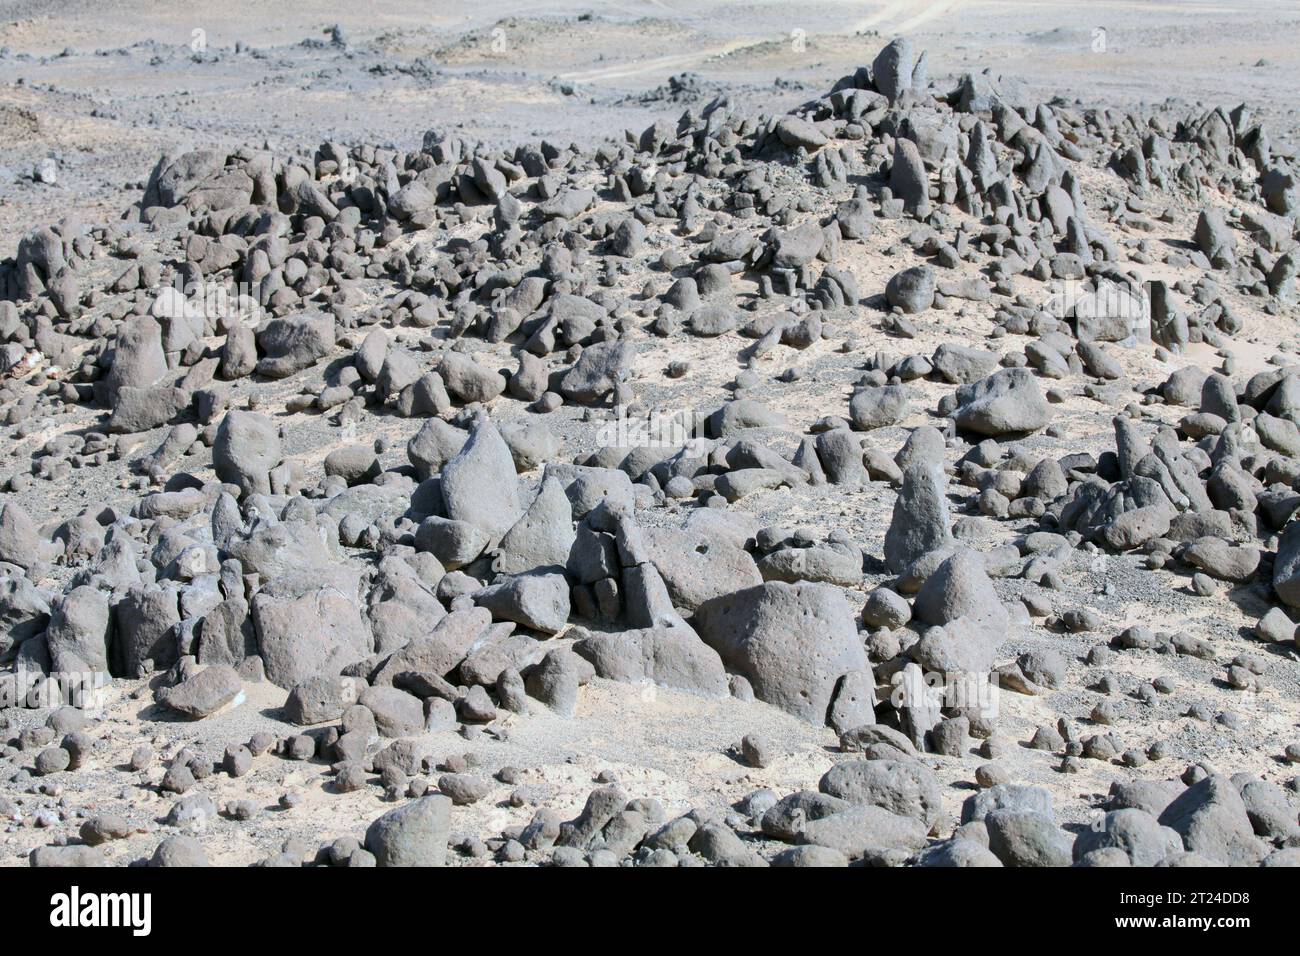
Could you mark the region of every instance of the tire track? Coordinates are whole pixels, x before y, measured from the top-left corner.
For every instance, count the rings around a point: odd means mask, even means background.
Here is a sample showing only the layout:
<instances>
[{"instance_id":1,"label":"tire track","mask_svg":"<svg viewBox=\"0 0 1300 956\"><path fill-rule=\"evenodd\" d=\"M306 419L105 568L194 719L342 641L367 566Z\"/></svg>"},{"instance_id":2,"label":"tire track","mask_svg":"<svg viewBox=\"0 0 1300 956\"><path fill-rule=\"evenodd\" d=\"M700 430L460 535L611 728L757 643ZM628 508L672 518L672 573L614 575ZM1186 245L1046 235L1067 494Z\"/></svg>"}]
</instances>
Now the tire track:
<instances>
[{"instance_id":1,"label":"tire track","mask_svg":"<svg viewBox=\"0 0 1300 956\"><path fill-rule=\"evenodd\" d=\"M558 75L560 79L580 83L614 80L665 70L671 71L716 57L762 46L771 42L771 37L758 39L741 39L687 53L675 54L638 62L627 62L591 70L574 71ZM852 36L905 16L911 16L895 32L900 32L926 22L961 6L966 0L892 0L883 9L838 31L822 35L841 36Z\"/></svg>"}]
</instances>

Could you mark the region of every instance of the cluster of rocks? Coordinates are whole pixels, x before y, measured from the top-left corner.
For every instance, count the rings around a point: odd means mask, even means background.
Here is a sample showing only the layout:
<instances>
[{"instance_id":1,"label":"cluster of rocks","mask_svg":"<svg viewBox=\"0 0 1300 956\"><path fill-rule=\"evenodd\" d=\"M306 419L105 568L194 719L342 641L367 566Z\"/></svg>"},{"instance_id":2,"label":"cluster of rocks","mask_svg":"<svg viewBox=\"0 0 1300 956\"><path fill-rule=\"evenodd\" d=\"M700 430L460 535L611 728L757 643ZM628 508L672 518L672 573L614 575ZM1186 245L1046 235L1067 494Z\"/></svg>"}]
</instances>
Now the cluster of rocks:
<instances>
[{"instance_id":1,"label":"cluster of rocks","mask_svg":"<svg viewBox=\"0 0 1300 956\"><path fill-rule=\"evenodd\" d=\"M1085 634L1102 625L1086 606L1058 611L1040 592L1005 604L995 580L1058 590L1072 555L1139 552L1148 571L1185 571L1198 595L1238 586L1273 604L1255 628L1261 642L1296 647L1300 584L1300 368L1283 357L1250 378L1185 365L1129 403L1125 353L1138 348L1165 362L1201 343L1224 350L1242 326L1236 295L1287 309L1296 277L1296 167L1243 108L1186 118L1004 102L987 72L940 91L906 39L786 116L743 117L722 97L591 152L544 142L504 151L432 131L418 151L323 143L312 158L204 150L160 158L139 205L113 225L66 221L33 230L0 268L0 421L23 441L60 422L0 501L0 704L38 701L69 673L148 682L159 714L200 721L231 712L263 681L288 693L282 714L303 732L229 745L220 761L182 750L156 786L181 795L216 771L239 778L265 753L329 764L332 793L378 786L397 805L357 837L321 847L285 846L268 864L442 865L450 844L468 856L560 865L1189 865L1200 862L1294 864L1300 837L1289 795L1274 783L1194 765L1179 784L1118 785L1099 823L1073 836L1057 820L1048 791L1006 779L1006 738L982 697L991 688L1037 696L1063 687L1072 662L1058 649L1010 650L1034 626ZM429 734L508 737L508 716L579 714L582 687L597 679L763 703L838 734L843 755L814 791L752 793L730 813L699 806L683 816L605 785L570 822L543 806L529 824L483 840L453 833L455 807L484 800L491 782L460 767L435 779ZM643 359L660 343L745 338L731 401L685 418L681 440L566 453L566 423L646 411ZM946 341L921 353L865 355L846 405L805 423L753 396L755 362L840 338L851 353L867 335L905 349L938 311L967 317L987 314L987 348ZM821 488L893 498L880 556L839 528L762 526L735 504L763 492ZM0 752L12 786L77 772L95 727L65 708ZM1105 701L1088 714L1096 735L1063 718L1025 742L1077 773L1087 758L1137 768L1163 753L1118 739ZM40 525L19 498L125 461L131 507L104 504ZM1113 452L1048 455L1038 438L1064 436L1055 407L1078 395L1115 408ZM924 261L867 290L850 267L868 239L891 220L907 221L903 245ZM1184 252L1115 240L1173 198L1204 204ZM1167 653L1219 660L1211 642L1134 626L1088 653L1089 666L1126 654ZM964 757L984 755L958 823L948 819L930 756ZM305 462L277 414L322 416L345 437L316 465ZM34 865L93 862L99 844L133 829L97 817L73 844L36 850ZM1228 687L1258 691L1267 666L1246 652L1223 664ZM1081 169L1107 167L1123 198L1089 208ZM157 847L157 865L203 863L204 849L182 833ZM405 447L357 435L379 419L419 420ZM1204 270L1199 282L1145 282L1136 265L1155 262ZM974 679L977 700L944 701L923 688ZM1011 542L979 548L980 522L1015 523ZM881 437L928 412L892 454ZM187 794L177 822L218 811ZM763 767L769 746L747 737L742 759ZM1268 210L1219 209L1222 192Z\"/></svg>"}]
</instances>

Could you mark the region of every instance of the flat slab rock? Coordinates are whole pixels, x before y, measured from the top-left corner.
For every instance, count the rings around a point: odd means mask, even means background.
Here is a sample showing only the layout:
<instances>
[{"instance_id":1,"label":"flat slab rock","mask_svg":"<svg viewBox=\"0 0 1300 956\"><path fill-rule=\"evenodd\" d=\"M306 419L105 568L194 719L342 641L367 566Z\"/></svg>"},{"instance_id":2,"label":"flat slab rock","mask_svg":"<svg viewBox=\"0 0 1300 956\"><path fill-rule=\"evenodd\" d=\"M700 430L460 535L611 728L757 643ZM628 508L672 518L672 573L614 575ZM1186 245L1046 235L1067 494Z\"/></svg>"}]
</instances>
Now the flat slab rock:
<instances>
[{"instance_id":1,"label":"flat slab rock","mask_svg":"<svg viewBox=\"0 0 1300 956\"><path fill-rule=\"evenodd\" d=\"M156 695L159 703L191 719L203 719L240 702L244 694L242 681L234 669L226 665L211 665L179 684L164 688Z\"/></svg>"}]
</instances>

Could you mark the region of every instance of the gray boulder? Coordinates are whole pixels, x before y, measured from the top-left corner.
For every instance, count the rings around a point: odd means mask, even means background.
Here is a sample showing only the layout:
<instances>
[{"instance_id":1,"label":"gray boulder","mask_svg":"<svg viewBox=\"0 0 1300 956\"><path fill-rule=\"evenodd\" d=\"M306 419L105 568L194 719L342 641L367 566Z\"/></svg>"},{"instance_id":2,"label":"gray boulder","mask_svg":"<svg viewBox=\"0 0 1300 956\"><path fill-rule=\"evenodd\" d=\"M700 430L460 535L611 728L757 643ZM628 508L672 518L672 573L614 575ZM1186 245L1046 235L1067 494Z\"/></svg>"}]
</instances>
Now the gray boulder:
<instances>
[{"instance_id":1,"label":"gray boulder","mask_svg":"<svg viewBox=\"0 0 1300 956\"><path fill-rule=\"evenodd\" d=\"M4 662L26 641L41 634L45 630L49 620L51 599L48 593L38 588L24 576L12 575L0 578L0 662Z\"/></svg>"},{"instance_id":2,"label":"gray boulder","mask_svg":"<svg viewBox=\"0 0 1300 956\"><path fill-rule=\"evenodd\" d=\"M27 512L17 501L9 500L0 504L0 562L11 564L24 569L29 569L39 564L41 551L41 537L35 523Z\"/></svg>"},{"instance_id":3,"label":"gray boulder","mask_svg":"<svg viewBox=\"0 0 1300 956\"><path fill-rule=\"evenodd\" d=\"M809 151L813 151L826 144L827 138L817 127L807 120L789 113L779 120L775 129L777 136L784 145L793 149L801 147Z\"/></svg>"},{"instance_id":4,"label":"gray boulder","mask_svg":"<svg viewBox=\"0 0 1300 956\"><path fill-rule=\"evenodd\" d=\"M489 534L479 527L466 521L454 521L435 516L429 516L422 521L416 533L415 543L418 550L432 554L447 571L457 570L471 563L484 553L490 542Z\"/></svg>"},{"instance_id":5,"label":"gray boulder","mask_svg":"<svg viewBox=\"0 0 1300 956\"><path fill-rule=\"evenodd\" d=\"M565 567L576 539L571 505L561 482L556 477L544 478L536 497L523 515L502 538L493 561L493 569L498 573L517 574L547 567Z\"/></svg>"},{"instance_id":6,"label":"gray boulder","mask_svg":"<svg viewBox=\"0 0 1300 956\"><path fill-rule=\"evenodd\" d=\"M505 390L506 380L500 373L484 367L469 356L456 352L449 351L444 353L437 370L444 383L447 392L456 399L465 403L486 403L496 398Z\"/></svg>"},{"instance_id":7,"label":"gray boulder","mask_svg":"<svg viewBox=\"0 0 1300 956\"><path fill-rule=\"evenodd\" d=\"M929 206L929 181L923 158L916 143L900 136L896 141L890 173L890 187L896 199L901 200L906 211L914 215L922 214ZM927 276L922 273L930 267L922 266L907 271L914 274L902 280L902 288L894 282L900 277L895 276L887 286L886 298L891 305L898 305L906 311L919 311L929 307L929 303L911 309L902 301L911 294L906 288L920 282L925 284L920 293L933 301L934 283L933 271ZM890 295L889 286L894 286L894 293Z\"/></svg>"},{"instance_id":8,"label":"gray boulder","mask_svg":"<svg viewBox=\"0 0 1300 956\"><path fill-rule=\"evenodd\" d=\"M598 677L628 683L652 682L657 685L684 690L704 696L722 698L729 696L728 677L718 654L701 640L691 627L681 625L673 627L657 627L634 629L613 633L592 632L575 628L575 652L590 661Z\"/></svg>"},{"instance_id":9,"label":"gray boulder","mask_svg":"<svg viewBox=\"0 0 1300 956\"><path fill-rule=\"evenodd\" d=\"M635 348L632 343L622 340L595 344L584 349L576 364L560 380L560 390L566 399L587 404L598 402L613 391L616 385L623 380L630 371L635 354Z\"/></svg>"},{"instance_id":10,"label":"gray boulder","mask_svg":"<svg viewBox=\"0 0 1300 956\"><path fill-rule=\"evenodd\" d=\"M146 660L152 661L156 669L166 669L176 662L178 654L176 627L180 620L177 590L173 587L150 585L132 587L114 607L115 625L115 640L112 650L114 672L130 676L137 674Z\"/></svg>"},{"instance_id":11,"label":"gray boulder","mask_svg":"<svg viewBox=\"0 0 1300 956\"><path fill-rule=\"evenodd\" d=\"M990 626L986 620L975 620L965 617L959 617L943 625L929 628L909 651L909 656L926 671L965 676L972 679L977 675L985 675L991 671L1000 641L1004 634Z\"/></svg>"},{"instance_id":12,"label":"gray boulder","mask_svg":"<svg viewBox=\"0 0 1300 956\"><path fill-rule=\"evenodd\" d=\"M911 41L904 36L893 40L880 51L873 60L871 71L872 80L877 91L887 98L891 103L913 88L913 77L916 64Z\"/></svg>"},{"instance_id":13,"label":"gray boulder","mask_svg":"<svg viewBox=\"0 0 1300 956\"><path fill-rule=\"evenodd\" d=\"M939 783L932 772L918 761L901 759L897 760L855 760L838 763L823 775L819 784L820 791L853 803L878 806L897 814L912 817L923 823L927 833L937 833L945 820Z\"/></svg>"},{"instance_id":14,"label":"gray boulder","mask_svg":"<svg viewBox=\"0 0 1300 956\"><path fill-rule=\"evenodd\" d=\"M469 433L438 418L429 418L407 444L407 456L422 481L441 471L444 465L460 452L469 438Z\"/></svg>"},{"instance_id":15,"label":"gray boulder","mask_svg":"<svg viewBox=\"0 0 1300 956\"><path fill-rule=\"evenodd\" d=\"M742 546L696 531L645 527L640 530L645 556L659 572L674 606L691 612L706 601L729 593L740 587L761 584L762 578L752 556Z\"/></svg>"},{"instance_id":16,"label":"gray boulder","mask_svg":"<svg viewBox=\"0 0 1300 956\"><path fill-rule=\"evenodd\" d=\"M322 675L298 683L291 690L284 706L285 718L296 725L310 725L340 719L348 708L357 701L357 681L349 677Z\"/></svg>"},{"instance_id":17,"label":"gray boulder","mask_svg":"<svg viewBox=\"0 0 1300 956\"><path fill-rule=\"evenodd\" d=\"M461 451L443 467L441 487L448 519L472 523L488 534L491 544L498 542L523 515L518 479L509 449L492 422L480 417Z\"/></svg>"},{"instance_id":18,"label":"gray boulder","mask_svg":"<svg viewBox=\"0 0 1300 956\"><path fill-rule=\"evenodd\" d=\"M72 674L92 672L109 673L108 655L112 630L112 621L109 602L103 593L87 584L71 589L53 604L46 635L52 672Z\"/></svg>"},{"instance_id":19,"label":"gray boulder","mask_svg":"<svg viewBox=\"0 0 1300 956\"><path fill-rule=\"evenodd\" d=\"M938 346L930 360L935 371L946 381L952 384L961 385L969 384L984 378L997 370L1000 358L997 353L962 346L946 342Z\"/></svg>"},{"instance_id":20,"label":"gray boulder","mask_svg":"<svg viewBox=\"0 0 1300 956\"><path fill-rule=\"evenodd\" d=\"M1230 268L1236 263L1236 238L1225 222L1222 212L1215 208L1206 208L1200 212L1195 229L1194 238L1201 251L1210 261L1215 268Z\"/></svg>"},{"instance_id":21,"label":"gray boulder","mask_svg":"<svg viewBox=\"0 0 1300 956\"><path fill-rule=\"evenodd\" d=\"M861 388L854 393L849 404L850 421L855 430L868 431L900 423L911 411L909 390L902 385L885 385L887 386Z\"/></svg>"},{"instance_id":22,"label":"gray boulder","mask_svg":"<svg viewBox=\"0 0 1300 956\"><path fill-rule=\"evenodd\" d=\"M579 687L590 680L594 673L593 665L566 646L549 651L538 664L530 668L525 679L525 687L528 695L544 704L560 716L572 717L576 711Z\"/></svg>"},{"instance_id":23,"label":"gray boulder","mask_svg":"<svg viewBox=\"0 0 1300 956\"><path fill-rule=\"evenodd\" d=\"M918 463L904 470L902 488L894 503L891 519L884 541L884 558L891 572L901 573L913 562L927 553L950 546L952 542L951 521L946 494L946 481L938 468Z\"/></svg>"},{"instance_id":24,"label":"gray boulder","mask_svg":"<svg viewBox=\"0 0 1300 956\"><path fill-rule=\"evenodd\" d=\"M256 412L232 410L226 413L218 427L213 447L213 467L221 481L237 485L243 494L270 494L269 472L282 461L282 450L278 428L271 420Z\"/></svg>"},{"instance_id":25,"label":"gray boulder","mask_svg":"<svg viewBox=\"0 0 1300 956\"><path fill-rule=\"evenodd\" d=\"M851 608L840 590L822 585L769 582L707 601L698 608L693 622L703 640L718 652L725 664L748 679L757 698L819 725L826 720L836 686L842 675L867 668L867 658L858 637Z\"/></svg>"},{"instance_id":26,"label":"gray boulder","mask_svg":"<svg viewBox=\"0 0 1300 956\"><path fill-rule=\"evenodd\" d=\"M285 575L270 582L255 595L252 602L252 616L267 678L273 684L288 689L313 676L338 674L349 664L362 660L371 653L373 639L359 608L357 598L359 583L357 573L340 566L332 571L320 568Z\"/></svg>"},{"instance_id":27,"label":"gray boulder","mask_svg":"<svg viewBox=\"0 0 1300 956\"><path fill-rule=\"evenodd\" d=\"M1132 866L1153 867L1169 855L1183 851L1182 839L1178 833L1160 824L1154 816L1140 809L1126 808L1108 812L1099 823L1081 831L1075 839L1072 852L1076 861L1088 854L1102 849L1113 848L1123 852Z\"/></svg>"},{"instance_id":28,"label":"gray boulder","mask_svg":"<svg viewBox=\"0 0 1300 956\"><path fill-rule=\"evenodd\" d=\"M989 835L989 849L1006 867L1066 867L1072 863L1072 844L1068 834L1046 816L1038 812L1001 809L990 813L983 819Z\"/></svg>"},{"instance_id":29,"label":"gray boulder","mask_svg":"<svg viewBox=\"0 0 1300 956\"><path fill-rule=\"evenodd\" d=\"M439 867L444 864L449 834L452 802L447 796L437 794L423 797L389 811L371 823L366 832L365 847L375 858L376 864L381 867Z\"/></svg>"},{"instance_id":30,"label":"gray boulder","mask_svg":"<svg viewBox=\"0 0 1300 956\"><path fill-rule=\"evenodd\" d=\"M1300 607L1300 521L1291 521L1287 526L1279 541L1273 572L1273 588L1282 602L1291 607Z\"/></svg>"},{"instance_id":31,"label":"gray boulder","mask_svg":"<svg viewBox=\"0 0 1300 956\"><path fill-rule=\"evenodd\" d=\"M871 866L894 866L902 864L926 844L925 825L910 816L893 813L879 806L867 804L850 807L827 816L805 822L795 836L799 842L836 850L852 860L861 860Z\"/></svg>"},{"instance_id":32,"label":"gray boulder","mask_svg":"<svg viewBox=\"0 0 1300 956\"><path fill-rule=\"evenodd\" d=\"M157 697L159 703L191 719L203 719L239 701L243 695L242 680L232 667L218 664L207 667L181 683L160 690Z\"/></svg>"},{"instance_id":33,"label":"gray boulder","mask_svg":"<svg viewBox=\"0 0 1300 956\"><path fill-rule=\"evenodd\" d=\"M1021 811L1032 811L1043 815L1050 819L1055 819L1051 794L1045 788L1020 784L998 784L970 796L963 802L960 819L961 824L982 821L995 810L1006 809Z\"/></svg>"},{"instance_id":34,"label":"gray boulder","mask_svg":"<svg viewBox=\"0 0 1300 956\"><path fill-rule=\"evenodd\" d=\"M484 608L472 607L451 611L426 633L413 635L408 643L388 659L375 674L373 678L375 684L391 683L400 673L429 674L441 678L453 671L466 657L469 652L483 641L492 624L491 613Z\"/></svg>"},{"instance_id":35,"label":"gray boulder","mask_svg":"<svg viewBox=\"0 0 1300 956\"><path fill-rule=\"evenodd\" d=\"M167 374L168 368L162 341L162 330L157 320L149 316L141 316L126 322L119 333L113 353L112 364L102 383L97 387L101 400L108 404L114 404L122 387L144 388L156 384Z\"/></svg>"},{"instance_id":36,"label":"gray boulder","mask_svg":"<svg viewBox=\"0 0 1300 956\"><path fill-rule=\"evenodd\" d=\"M958 428L991 437L1035 431L1046 426L1051 419L1051 410L1032 372L1022 367L1001 370L978 382L959 388L956 393L957 406L952 416Z\"/></svg>"},{"instance_id":37,"label":"gray boulder","mask_svg":"<svg viewBox=\"0 0 1300 956\"><path fill-rule=\"evenodd\" d=\"M916 314L929 309L933 304L936 291L936 276L933 268L927 264L909 268L894 275L886 285L886 299L890 305L899 308L906 314ZM907 140L899 140L897 145L911 144Z\"/></svg>"},{"instance_id":38,"label":"gray boulder","mask_svg":"<svg viewBox=\"0 0 1300 956\"><path fill-rule=\"evenodd\" d=\"M1266 849L1256 837L1244 802L1230 780L1222 775L1210 775L1189 787L1169 804L1158 818L1160 824L1170 827L1181 836L1186 850L1206 857L1222 865L1256 865L1265 857Z\"/></svg>"},{"instance_id":39,"label":"gray boulder","mask_svg":"<svg viewBox=\"0 0 1300 956\"><path fill-rule=\"evenodd\" d=\"M474 600L478 605L487 609L497 618L511 621L545 634L556 634L566 626L570 611L569 585L563 573L549 572L534 572L516 575L474 593Z\"/></svg>"},{"instance_id":40,"label":"gray boulder","mask_svg":"<svg viewBox=\"0 0 1300 956\"><path fill-rule=\"evenodd\" d=\"M965 548L959 548L928 577L913 601L913 613L920 622L930 625L941 626L963 616L976 622L987 623L993 630L1004 631L1007 625L1008 615L997 594L987 573L984 556Z\"/></svg>"},{"instance_id":41,"label":"gray boulder","mask_svg":"<svg viewBox=\"0 0 1300 956\"><path fill-rule=\"evenodd\" d=\"M359 696L358 703L370 710L374 717L376 727L382 736L393 738L407 737L421 733L425 726L425 715L423 703L418 697L392 686L380 685L366 688Z\"/></svg>"},{"instance_id":42,"label":"gray boulder","mask_svg":"<svg viewBox=\"0 0 1300 956\"><path fill-rule=\"evenodd\" d=\"M264 357L257 363L256 372L268 378L284 378L312 365L334 349L336 332L334 315L317 312L309 312L270 320L257 332L257 342Z\"/></svg>"}]
</instances>

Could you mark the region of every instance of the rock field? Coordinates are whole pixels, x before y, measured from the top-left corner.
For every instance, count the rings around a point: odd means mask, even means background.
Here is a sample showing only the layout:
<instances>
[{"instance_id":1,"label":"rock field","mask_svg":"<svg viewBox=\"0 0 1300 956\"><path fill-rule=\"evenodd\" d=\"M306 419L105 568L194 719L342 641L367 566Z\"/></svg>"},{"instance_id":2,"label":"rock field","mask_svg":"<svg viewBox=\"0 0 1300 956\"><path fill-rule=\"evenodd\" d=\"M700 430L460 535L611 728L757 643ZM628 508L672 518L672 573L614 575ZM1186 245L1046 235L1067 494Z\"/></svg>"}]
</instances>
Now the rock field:
<instances>
[{"instance_id":1,"label":"rock field","mask_svg":"<svg viewBox=\"0 0 1300 956\"><path fill-rule=\"evenodd\" d=\"M358 41L351 23L269 47L135 45L23 53L22 32L51 29L40 16L6 25L0 122L12 132L0 194L0 472L0 864L43 866L769 866L1284 866L1300 864L1300 178L1291 72L1256 103L1228 93L1189 103L1175 87L1136 102L1074 83L1053 95L1043 75L926 40L960 4L944 3L821 35L824 58L776 85L757 39L691 60L670 17L642 22L565 11L534 31L557 59L530 116L540 66L524 61L520 79L476 68L495 21L420 44L399 29ZM257 83L235 90L225 126L209 116L214 79L177 93L185 64L303 84L304 114L281 125L257 118ZM397 136L381 116L321 137L313 117L357 82L357 101L424 125ZM482 84L501 110L445 123L412 96L442 97L446 84ZM648 61L567 52L590 31L609 49L642 36ZM146 67L175 73L157 103L134 85ZM192 117L184 135L147 112ZM562 111L558 135L529 135ZM503 19L510 43L530 31Z\"/></svg>"}]
</instances>

